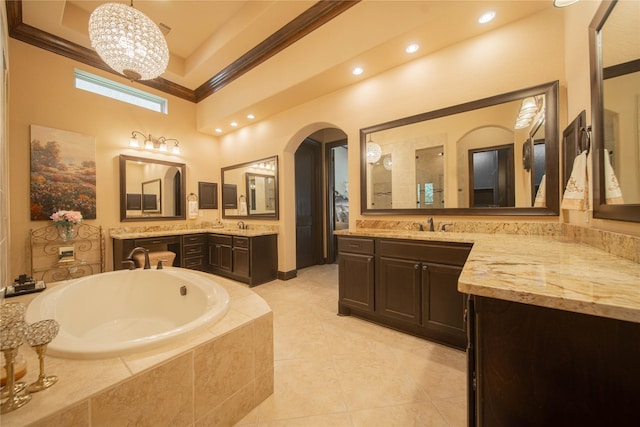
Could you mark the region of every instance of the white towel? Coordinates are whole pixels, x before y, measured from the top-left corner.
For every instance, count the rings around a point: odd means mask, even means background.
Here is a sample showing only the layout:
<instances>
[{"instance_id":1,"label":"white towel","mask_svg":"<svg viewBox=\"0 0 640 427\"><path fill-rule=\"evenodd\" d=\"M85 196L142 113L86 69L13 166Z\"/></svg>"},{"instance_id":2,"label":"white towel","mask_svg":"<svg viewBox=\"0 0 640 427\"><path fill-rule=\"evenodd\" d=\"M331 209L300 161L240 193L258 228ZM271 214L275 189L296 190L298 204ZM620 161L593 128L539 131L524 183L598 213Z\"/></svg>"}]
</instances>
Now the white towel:
<instances>
[{"instance_id":1,"label":"white towel","mask_svg":"<svg viewBox=\"0 0 640 427\"><path fill-rule=\"evenodd\" d=\"M589 195L588 184L589 186L587 167L587 152L585 150L575 158L571 174L564 193L561 205L561 209L568 210L588 210L590 205L589 200Z\"/></svg>"},{"instance_id":2,"label":"white towel","mask_svg":"<svg viewBox=\"0 0 640 427\"><path fill-rule=\"evenodd\" d=\"M240 201L240 204L239 215L247 215L247 205L246 201L242 200L244 201Z\"/></svg>"},{"instance_id":3,"label":"white towel","mask_svg":"<svg viewBox=\"0 0 640 427\"><path fill-rule=\"evenodd\" d=\"M189 219L193 219L198 217L198 205L197 201L193 200L192 201L188 201L188 217Z\"/></svg>"},{"instance_id":4,"label":"white towel","mask_svg":"<svg viewBox=\"0 0 640 427\"><path fill-rule=\"evenodd\" d=\"M604 151L604 166L605 194L606 204L624 204L624 202L619 183L616 176L611 164L609 152L606 148Z\"/></svg>"},{"instance_id":5,"label":"white towel","mask_svg":"<svg viewBox=\"0 0 640 427\"><path fill-rule=\"evenodd\" d=\"M534 207L545 207L546 205L546 175L545 173L542 177L535 199L534 203Z\"/></svg>"}]
</instances>

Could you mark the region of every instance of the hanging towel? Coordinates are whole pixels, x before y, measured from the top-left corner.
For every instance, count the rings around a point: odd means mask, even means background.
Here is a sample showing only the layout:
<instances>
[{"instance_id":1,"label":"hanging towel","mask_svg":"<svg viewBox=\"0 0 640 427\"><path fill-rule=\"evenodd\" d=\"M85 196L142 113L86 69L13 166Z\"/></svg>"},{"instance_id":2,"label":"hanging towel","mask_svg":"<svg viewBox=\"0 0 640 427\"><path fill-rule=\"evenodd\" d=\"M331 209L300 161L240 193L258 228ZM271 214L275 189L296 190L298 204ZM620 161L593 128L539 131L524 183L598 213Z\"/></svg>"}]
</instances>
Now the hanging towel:
<instances>
[{"instance_id":1,"label":"hanging towel","mask_svg":"<svg viewBox=\"0 0 640 427\"><path fill-rule=\"evenodd\" d=\"M198 205L197 201L193 200L189 201L188 202L188 218L193 219L198 217Z\"/></svg>"},{"instance_id":2,"label":"hanging towel","mask_svg":"<svg viewBox=\"0 0 640 427\"><path fill-rule=\"evenodd\" d=\"M604 152L605 194L606 204L624 204L624 202L619 183L616 176L611 164L609 151L605 148Z\"/></svg>"},{"instance_id":3,"label":"hanging towel","mask_svg":"<svg viewBox=\"0 0 640 427\"><path fill-rule=\"evenodd\" d=\"M247 205L246 201L242 200L240 202L239 215L247 215Z\"/></svg>"},{"instance_id":4,"label":"hanging towel","mask_svg":"<svg viewBox=\"0 0 640 427\"><path fill-rule=\"evenodd\" d=\"M588 210L590 205L589 200L587 163L588 165L587 152L584 151L575 158L571 174L566 186L561 205L561 209L568 210Z\"/></svg>"},{"instance_id":5,"label":"hanging towel","mask_svg":"<svg viewBox=\"0 0 640 427\"><path fill-rule=\"evenodd\" d=\"M538 190L536 194L534 205L534 207L546 207L546 175L545 173L542 177Z\"/></svg>"}]
</instances>

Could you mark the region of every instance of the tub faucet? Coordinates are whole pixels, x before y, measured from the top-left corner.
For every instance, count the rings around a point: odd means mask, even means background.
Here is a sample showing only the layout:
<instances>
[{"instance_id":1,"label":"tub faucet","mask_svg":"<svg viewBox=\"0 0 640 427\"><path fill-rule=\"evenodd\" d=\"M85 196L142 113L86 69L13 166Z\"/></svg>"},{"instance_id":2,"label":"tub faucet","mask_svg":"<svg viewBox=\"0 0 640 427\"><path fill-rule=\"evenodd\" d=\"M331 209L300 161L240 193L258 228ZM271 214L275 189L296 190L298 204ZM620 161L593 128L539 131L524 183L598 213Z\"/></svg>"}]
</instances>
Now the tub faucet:
<instances>
[{"instance_id":1,"label":"tub faucet","mask_svg":"<svg viewBox=\"0 0 640 427\"><path fill-rule=\"evenodd\" d=\"M127 258L129 260L133 261L133 255L138 252L143 252L144 254L145 261L144 265L144 269L150 269L150 267L149 250L145 248L141 247L135 247L129 254Z\"/></svg>"}]
</instances>

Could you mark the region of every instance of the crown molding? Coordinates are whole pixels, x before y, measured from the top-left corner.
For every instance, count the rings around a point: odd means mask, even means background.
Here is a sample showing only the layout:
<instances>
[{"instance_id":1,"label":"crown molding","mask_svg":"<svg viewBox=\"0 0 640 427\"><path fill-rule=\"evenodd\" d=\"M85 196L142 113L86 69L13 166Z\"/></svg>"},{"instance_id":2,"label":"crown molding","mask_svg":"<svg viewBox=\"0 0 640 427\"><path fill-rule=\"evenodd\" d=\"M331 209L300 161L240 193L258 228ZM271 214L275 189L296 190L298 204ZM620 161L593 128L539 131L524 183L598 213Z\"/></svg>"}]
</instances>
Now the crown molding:
<instances>
[{"instance_id":1,"label":"crown molding","mask_svg":"<svg viewBox=\"0 0 640 427\"><path fill-rule=\"evenodd\" d=\"M321 0L220 71L196 89L192 90L160 77L150 80L136 82L141 84L180 98L196 103L201 101L302 38L356 4L362 0ZM13 38L62 56L117 75L122 76L105 64L95 51L71 42L60 37L41 30L24 23L22 12L22 0L7 0L6 5L9 36Z\"/></svg>"}]
</instances>

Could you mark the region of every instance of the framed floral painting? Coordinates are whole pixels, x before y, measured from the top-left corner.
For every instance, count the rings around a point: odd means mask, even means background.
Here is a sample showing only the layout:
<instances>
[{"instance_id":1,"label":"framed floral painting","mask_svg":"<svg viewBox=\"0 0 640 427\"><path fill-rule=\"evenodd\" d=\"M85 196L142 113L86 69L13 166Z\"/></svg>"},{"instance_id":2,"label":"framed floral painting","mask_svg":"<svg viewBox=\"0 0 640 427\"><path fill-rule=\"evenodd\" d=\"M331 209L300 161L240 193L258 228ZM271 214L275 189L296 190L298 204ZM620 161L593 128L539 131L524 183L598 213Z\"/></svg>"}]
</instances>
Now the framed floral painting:
<instances>
[{"instance_id":1,"label":"framed floral painting","mask_svg":"<svg viewBox=\"0 0 640 427\"><path fill-rule=\"evenodd\" d=\"M36 125L30 125L31 149L30 215L32 220L49 220L51 215L57 210L68 210L79 211L84 219L96 219L96 180L95 137L67 131Z\"/></svg>"}]
</instances>

